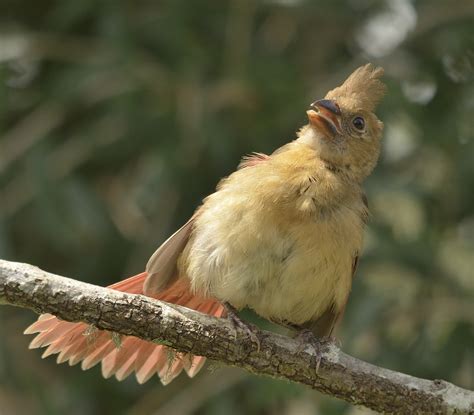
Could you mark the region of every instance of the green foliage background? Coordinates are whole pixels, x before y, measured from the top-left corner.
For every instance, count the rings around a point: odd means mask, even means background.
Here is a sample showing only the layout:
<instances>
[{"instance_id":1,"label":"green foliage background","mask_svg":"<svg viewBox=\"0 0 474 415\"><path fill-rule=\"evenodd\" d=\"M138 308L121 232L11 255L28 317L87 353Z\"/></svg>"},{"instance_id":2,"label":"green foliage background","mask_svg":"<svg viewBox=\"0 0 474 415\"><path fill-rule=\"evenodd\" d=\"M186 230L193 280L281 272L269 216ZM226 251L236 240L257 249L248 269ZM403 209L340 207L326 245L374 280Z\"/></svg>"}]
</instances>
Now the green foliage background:
<instances>
[{"instance_id":1,"label":"green foliage background","mask_svg":"<svg viewBox=\"0 0 474 415\"><path fill-rule=\"evenodd\" d=\"M373 216L367 233L366 246L340 336L345 351L375 364L427 378L444 378L466 388L474 388L474 3L469 0L448 1L416 0L383 1L237 0L99 1L87 0L0 0L0 258L32 263L47 270L104 286L141 270L154 249L190 216L203 197L212 191L219 178L233 172L241 155L254 151L269 152L291 139L304 122L307 105L346 77L356 66L371 61L385 67L389 92L378 114L386 123L383 158L366 186ZM0 307L0 414L7 414L287 414L366 413L297 385L247 375L239 370L214 367L190 382L184 375L164 389L156 378L139 387L132 377L123 383L102 379L98 368L86 372L54 363L54 359L40 360L40 351L27 351L28 339L20 333L35 318L29 311Z\"/></svg>"}]
</instances>

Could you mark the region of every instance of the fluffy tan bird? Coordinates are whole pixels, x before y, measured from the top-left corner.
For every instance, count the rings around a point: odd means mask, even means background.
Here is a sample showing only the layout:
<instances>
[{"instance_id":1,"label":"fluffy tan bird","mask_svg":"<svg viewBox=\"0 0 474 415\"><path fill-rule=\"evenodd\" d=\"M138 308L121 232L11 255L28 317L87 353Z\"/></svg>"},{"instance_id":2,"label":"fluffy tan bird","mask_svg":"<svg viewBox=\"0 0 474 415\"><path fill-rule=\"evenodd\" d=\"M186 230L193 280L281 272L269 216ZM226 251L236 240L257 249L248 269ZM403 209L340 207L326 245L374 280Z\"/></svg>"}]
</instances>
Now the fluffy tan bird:
<instances>
[{"instance_id":1,"label":"fluffy tan bird","mask_svg":"<svg viewBox=\"0 0 474 415\"><path fill-rule=\"evenodd\" d=\"M375 167L379 154L383 124L373 112L386 90L380 79L384 71L369 64L359 68L340 86L330 91L324 99L314 102L307 112L309 123L298 132L296 140L280 148L269 156L259 153L244 158L238 170L220 182L215 193L206 198L190 220L159 247L150 259L144 272L111 286L116 290L144 294L151 297L185 306L214 316L225 317L228 310L249 307L266 319L292 327L310 330L317 336L329 336L342 316L349 296L359 253L362 247L364 227L368 213L362 183ZM57 363L68 361L71 366L82 361L82 368L87 369L102 361L102 375L122 380L134 371L139 382L143 383L156 373L166 385L184 369L191 376L196 375L206 358L172 352L166 347L131 337L124 337L121 347L116 347L109 332L103 331L87 336L91 331L86 324L64 322L51 315L42 315L25 333L40 333L31 343L30 348L48 346L43 356L59 353Z\"/></svg>"}]
</instances>

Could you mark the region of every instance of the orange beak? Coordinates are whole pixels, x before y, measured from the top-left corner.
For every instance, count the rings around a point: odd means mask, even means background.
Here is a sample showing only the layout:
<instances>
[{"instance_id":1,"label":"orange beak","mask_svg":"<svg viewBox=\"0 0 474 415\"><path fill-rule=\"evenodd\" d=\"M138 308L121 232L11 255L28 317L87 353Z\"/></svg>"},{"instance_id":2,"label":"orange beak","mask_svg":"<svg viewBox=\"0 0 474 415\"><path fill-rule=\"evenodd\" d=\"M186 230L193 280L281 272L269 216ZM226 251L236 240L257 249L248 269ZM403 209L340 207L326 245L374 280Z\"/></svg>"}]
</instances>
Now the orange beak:
<instances>
[{"instance_id":1,"label":"orange beak","mask_svg":"<svg viewBox=\"0 0 474 415\"><path fill-rule=\"evenodd\" d=\"M309 120L312 126L329 138L334 138L336 134L340 134L342 133L340 117L341 117L341 110L335 101L324 99L316 101L310 105L310 108L307 112Z\"/></svg>"}]
</instances>

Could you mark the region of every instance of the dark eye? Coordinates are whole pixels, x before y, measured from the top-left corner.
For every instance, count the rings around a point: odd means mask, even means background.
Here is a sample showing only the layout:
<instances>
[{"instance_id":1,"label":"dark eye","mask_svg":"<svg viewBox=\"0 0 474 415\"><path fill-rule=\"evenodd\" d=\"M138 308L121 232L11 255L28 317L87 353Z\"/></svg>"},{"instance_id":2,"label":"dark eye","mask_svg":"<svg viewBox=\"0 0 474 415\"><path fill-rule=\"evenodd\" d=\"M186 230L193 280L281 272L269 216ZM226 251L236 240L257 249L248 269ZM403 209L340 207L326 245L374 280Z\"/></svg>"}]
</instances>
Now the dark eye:
<instances>
[{"instance_id":1,"label":"dark eye","mask_svg":"<svg viewBox=\"0 0 474 415\"><path fill-rule=\"evenodd\" d=\"M359 116L356 116L352 121L354 127L358 130L364 130L365 126L365 122L363 118Z\"/></svg>"}]
</instances>

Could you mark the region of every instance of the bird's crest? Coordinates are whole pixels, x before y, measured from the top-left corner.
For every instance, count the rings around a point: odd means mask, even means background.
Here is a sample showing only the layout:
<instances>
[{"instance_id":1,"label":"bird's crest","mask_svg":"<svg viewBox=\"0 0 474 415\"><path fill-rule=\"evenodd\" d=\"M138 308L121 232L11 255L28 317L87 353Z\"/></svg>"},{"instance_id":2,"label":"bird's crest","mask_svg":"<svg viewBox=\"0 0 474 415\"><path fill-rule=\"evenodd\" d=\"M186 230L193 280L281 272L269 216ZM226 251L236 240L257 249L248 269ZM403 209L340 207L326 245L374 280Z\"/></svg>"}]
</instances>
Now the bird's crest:
<instances>
[{"instance_id":1,"label":"bird's crest","mask_svg":"<svg viewBox=\"0 0 474 415\"><path fill-rule=\"evenodd\" d=\"M328 92L325 98L338 101L342 100L353 106L370 111L373 111L386 92L386 86L380 79L384 72L383 68L375 66L369 63L356 69L346 80L342 85Z\"/></svg>"}]
</instances>

